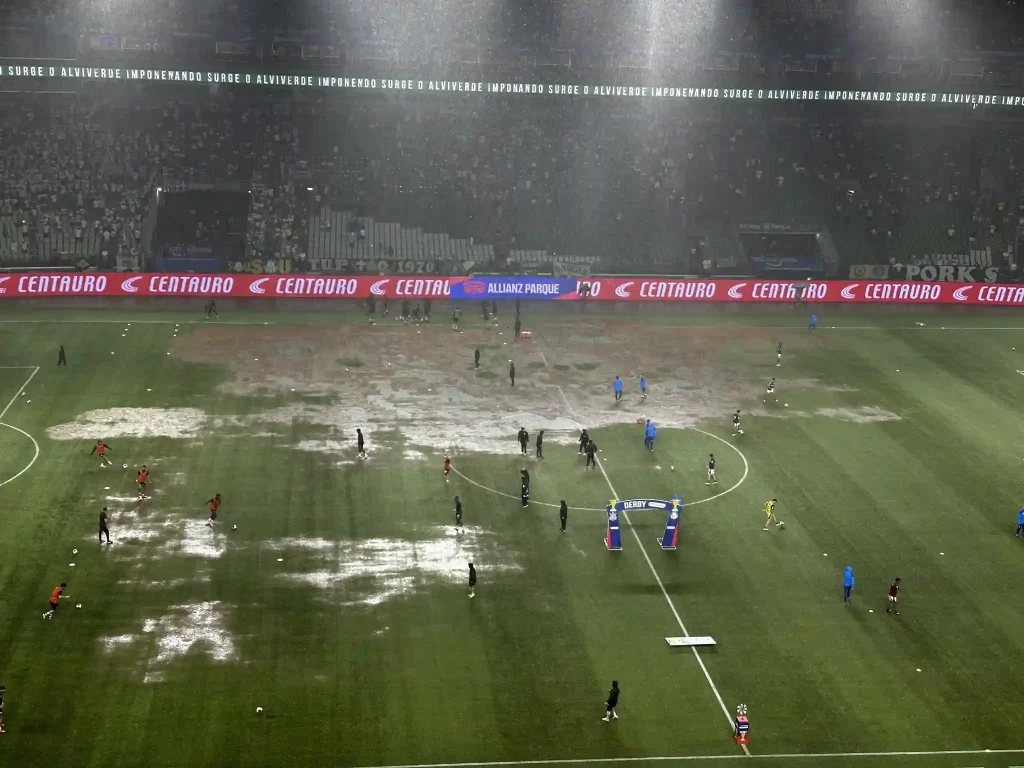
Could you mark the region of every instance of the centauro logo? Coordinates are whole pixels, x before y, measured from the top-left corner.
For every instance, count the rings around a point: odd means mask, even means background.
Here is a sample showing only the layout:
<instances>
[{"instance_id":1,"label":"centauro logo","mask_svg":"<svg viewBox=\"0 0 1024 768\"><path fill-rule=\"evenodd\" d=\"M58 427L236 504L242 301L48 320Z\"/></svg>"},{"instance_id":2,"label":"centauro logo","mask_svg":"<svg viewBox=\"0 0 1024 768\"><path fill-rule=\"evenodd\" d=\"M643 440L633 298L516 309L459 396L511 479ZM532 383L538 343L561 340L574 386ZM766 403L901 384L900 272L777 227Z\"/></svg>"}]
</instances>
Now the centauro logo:
<instances>
[{"instance_id":1,"label":"centauro logo","mask_svg":"<svg viewBox=\"0 0 1024 768\"><path fill-rule=\"evenodd\" d=\"M736 299L742 299L742 289L748 284L744 282L745 283L740 283L729 288L728 293L729 297Z\"/></svg>"},{"instance_id":2,"label":"centauro logo","mask_svg":"<svg viewBox=\"0 0 1024 768\"><path fill-rule=\"evenodd\" d=\"M854 291L858 288L860 284L854 283L843 288L841 292L842 297L846 299L854 299L855 297Z\"/></svg>"},{"instance_id":3,"label":"centauro logo","mask_svg":"<svg viewBox=\"0 0 1024 768\"><path fill-rule=\"evenodd\" d=\"M122 290L128 293L136 293L140 290L136 284L138 280L142 280L142 276L136 276L123 280L121 287Z\"/></svg>"},{"instance_id":4,"label":"centauro logo","mask_svg":"<svg viewBox=\"0 0 1024 768\"><path fill-rule=\"evenodd\" d=\"M262 295L266 293L264 286L271 278L266 277L260 278L252 282L249 287L250 292L254 294Z\"/></svg>"},{"instance_id":5,"label":"centauro logo","mask_svg":"<svg viewBox=\"0 0 1024 768\"><path fill-rule=\"evenodd\" d=\"M372 284L370 290L373 295L380 296L385 296L386 294L387 285L390 283L390 279L383 279L385 280L380 280Z\"/></svg>"},{"instance_id":6,"label":"centauro logo","mask_svg":"<svg viewBox=\"0 0 1024 768\"><path fill-rule=\"evenodd\" d=\"M631 281L622 284L616 287L615 292L616 296L623 298L630 298L631 290L630 290L635 283Z\"/></svg>"},{"instance_id":7,"label":"centauro logo","mask_svg":"<svg viewBox=\"0 0 1024 768\"><path fill-rule=\"evenodd\" d=\"M0 294L6 293L6 282L11 278L8 276L0 277Z\"/></svg>"},{"instance_id":8,"label":"centauro logo","mask_svg":"<svg viewBox=\"0 0 1024 768\"><path fill-rule=\"evenodd\" d=\"M974 286L965 286L954 290L953 295L954 299L958 301L969 301L968 293Z\"/></svg>"}]
</instances>

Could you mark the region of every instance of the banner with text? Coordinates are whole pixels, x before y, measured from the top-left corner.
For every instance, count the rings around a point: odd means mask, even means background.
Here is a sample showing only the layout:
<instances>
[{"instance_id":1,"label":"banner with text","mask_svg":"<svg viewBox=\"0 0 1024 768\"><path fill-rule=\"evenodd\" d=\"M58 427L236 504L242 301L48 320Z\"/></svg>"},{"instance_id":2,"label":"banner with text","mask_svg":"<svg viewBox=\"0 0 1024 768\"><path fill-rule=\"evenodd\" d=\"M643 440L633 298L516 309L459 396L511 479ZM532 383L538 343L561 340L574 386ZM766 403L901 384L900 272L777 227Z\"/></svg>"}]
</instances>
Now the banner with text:
<instances>
[{"instance_id":1,"label":"banner with text","mask_svg":"<svg viewBox=\"0 0 1024 768\"><path fill-rule=\"evenodd\" d=\"M668 278L594 278L582 280L551 278L517 278L333 276L222 274L208 275L180 274L64 273L60 274L16 273L0 275L0 299L73 296L126 297L278 298L397 299L536 299L585 301L793 303L800 294L804 303L891 303L928 305L957 304L1024 307L1024 285L879 281L807 281Z\"/></svg>"},{"instance_id":2,"label":"banner with text","mask_svg":"<svg viewBox=\"0 0 1024 768\"><path fill-rule=\"evenodd\" d=\"M476 96L520 95L650 100L801 101L867 102L906 105L927 104L954 107L966 110L981 106L1024 108L1024 94L921 91L741 88L700 87L677 84L630 86L596 83L543 83L518 80L478 81L424 79L413 78L344 77L305 73L283 74L251 70L201 70L69 65L65 62L55 63L25 61L21 63L6 63L0 66L0 85L6 80L58 80L73 83L90 81L159 82L192 83L198 85L239 84L266 87L312 88L337 91L358 90L364 91L454 93ZM227 57L248 58L261 53L261 49L248 43L229 43L217 42L217 53ZM113 41L102 38L98 44L105 45Z\"/></svg>"}]
</instances>

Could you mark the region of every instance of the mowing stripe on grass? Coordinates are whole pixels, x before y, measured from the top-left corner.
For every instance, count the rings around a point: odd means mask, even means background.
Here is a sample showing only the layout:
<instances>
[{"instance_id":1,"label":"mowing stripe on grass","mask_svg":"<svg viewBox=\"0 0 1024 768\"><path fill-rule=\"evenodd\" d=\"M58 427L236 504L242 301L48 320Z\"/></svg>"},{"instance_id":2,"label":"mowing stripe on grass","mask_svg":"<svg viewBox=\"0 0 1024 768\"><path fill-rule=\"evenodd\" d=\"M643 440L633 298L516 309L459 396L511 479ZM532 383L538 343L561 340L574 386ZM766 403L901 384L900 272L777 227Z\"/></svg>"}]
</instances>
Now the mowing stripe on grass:
<instances>
[{"instance_id":1,"label":"mowing stripe on grass","mask_svg":"<svg viewBox=\"0 0 1024 768\"><path fill-rule=\"evenodd\" d=\"M498 768L504 766L608 764L677 761L683 762L708 761L805 759L850 759L874 757L949 757L975 755L1004 755L1024 753L1024 749L973 749L963 750L862 752L811 753L790 753L747 755L732 754L726 755L697 755L603 758L552 759L540 760L414 764L379 766L365 766L361 768Z\"/></svg>"},{"instance_id":2,"label":"mowing stripe on grass","mask_svg":"<svg viewBox=\"0 0 1024 768\"><path fill-rule=\"evenodd\" d=\"M626 511L624 509L622 514L648 565L681 630L686 637L691 637L650 558ZM733 719L728 710L696 647L691 646L691 650L715 696L729 724L730 730L734 727ZM613 495L617 499L618 495L603 466L603 462L598 457L596 463ZM557 388L571 416L578 426L582 427L561 386ZM744 755L750 756L749 748L745 745L741 745Z\"/></svg>"}]
</instances>

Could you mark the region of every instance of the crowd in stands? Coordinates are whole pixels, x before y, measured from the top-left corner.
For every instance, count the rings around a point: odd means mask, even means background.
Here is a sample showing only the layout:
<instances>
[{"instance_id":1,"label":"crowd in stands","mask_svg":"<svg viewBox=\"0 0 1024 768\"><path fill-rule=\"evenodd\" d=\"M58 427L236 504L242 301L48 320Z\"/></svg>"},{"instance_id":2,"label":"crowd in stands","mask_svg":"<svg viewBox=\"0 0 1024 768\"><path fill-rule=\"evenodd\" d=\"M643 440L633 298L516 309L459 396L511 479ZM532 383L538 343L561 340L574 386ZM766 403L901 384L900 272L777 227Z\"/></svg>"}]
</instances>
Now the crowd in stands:
<instances>
[{"instance_id":1,"label":"crowd in stands","mask_svg":"<svg viewBox=\"0 0 1024 768\"><path fill-rule=\"evenodd\" d=\"M829 227L845 263L904 263L927 253L1008 252L1024 219L1024 189L1017 189L1024 151L1014 122L973 120L971 115L852 111L815 103L771 110L763 106L720 102L652 105L640 113L624 103L589 101L477 102L471 109L457 99L430 97L396 100L379 96L294 98L288 93L192 90L162 97L153 89L128 99L103 91L70 102L22 94L0 107L0 258L9 263L73 264L84 258L97 266L128 269L148 266L158 189L218 188L250 191L247 256L259 260L358 259L373 264L390 260L469 261L491 268L506 266L521 252L546 253L549 262L599 262L603 270L698 273L707 260L723 265L741 262L735 228L740 222L807 223ZM415 246L396 227L418 231Z\"/></svg>"}]
</instances>

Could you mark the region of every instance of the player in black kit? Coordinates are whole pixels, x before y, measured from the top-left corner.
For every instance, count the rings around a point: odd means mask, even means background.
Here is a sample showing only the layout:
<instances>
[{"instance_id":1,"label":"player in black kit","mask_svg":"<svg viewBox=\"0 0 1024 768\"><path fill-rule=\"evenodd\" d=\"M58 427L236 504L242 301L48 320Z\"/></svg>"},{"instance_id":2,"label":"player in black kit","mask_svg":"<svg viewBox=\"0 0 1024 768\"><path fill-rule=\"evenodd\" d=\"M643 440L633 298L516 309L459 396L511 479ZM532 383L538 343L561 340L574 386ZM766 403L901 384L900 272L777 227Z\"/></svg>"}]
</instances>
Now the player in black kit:
<instances>
[{"instance_id":1,"label":"player in black kit","mask_svg":"<svg viewBox=\"0 0 1024 768\"><path fill-rule=\"evenodd\" d=\"M606 714L602 721L607 722L613 719L618 719L616 709L620 691L618 685L618 681L613 680L606 702Z\"/></svg>"},{"instance_id":2,"label":"player in black kit","mask_svg":"<svg viewBox=\"0 0 1024 768\"><path fill-rule=\"evenodd\" d=\"M455 508L456 529L463 529L462 516L463 518L463 506L458 496L454 496Z\"/></svg>"},{"instance_id":3,"label":"player in black kit","mask_svg":"<svg viewBox=\"0 0 1024 768\"><path fill-rule=\"evenodd\" d=\"M529 440L529 435L525 428L521 427L518 433L517 438L519 443L521 447L521 454L525 456L527 453L527 448Z\"/></svg>"},{"instance_id":4,"label":"player in black kit","mask_svg":"<svg viewBox=\"0 0 1024 768\"><path fill-rule=\"evenodd\" d=\"M64 346L60 344L58 355L58 360L57 367L63 366L67 368L67 363L65 351Z\"/></svg>"},{"instance_id":5,"label":"player in black kit","mask_svg":"<svg viewBox=\"0 0 1024 768\"><path fill-rule=\"evenodd\" d=\"M596 458L597 446L595 441L591 440L587 442L586 450L586 456L587 456L585 468L589 468L592 466L596 468Z\"/></svg>"},{"instance_id":6,"label":"player in black kit","mask_svg":"<svg viewBox=\"0 0 1024 768\"><path fill-rule=\"evenodd\" d=\"M111 543L109 531L107 524L108 511L105 506L99 514L99 542L102 543L105 535L107 544Z\"/></svg>"},{"instance_id":7,"label":"player in black kit","mask_svg":"<svg viewBox=\"0 0 1024 768\"><path fill-rule=\"evenodd\" d=\"M587 430L583 429L580 436L579 441L579 455L584 454L587 446L590 440Z\"/></svg>"},{"instance_id":8,"label":"player in black kit","mask_svg":"<svg viewBox=\"0 0 1024 768\"><path fill-rule=\"evenodd\" d=\"M568 509L565 500L560 501L560 509L559 513L560 519L560 529L562 533L566 532L567 519Z\"/></svg>"},{"instance_id":9,"label":"player in black kit","mask_svg":"<svg viewBox=\"0 0 1024 768\"><path fill-rule=\"evenodd\" d=\"M530 475L527 469L524 467L521 471L521 506L525 508L525 507L529 506L530 494Z\"/></svg>"},{"instance_id":10,"label":"player in black kit","mask_svg":"<svg viewBox=\"0 0 1024 768\"><path fill-rule=\"evenodd\" d=\"M536 448L536 458L544 460L543 451L543 442L544 430L540 430L538 433L535 444Z\"/></svg>"}]
</instances>

